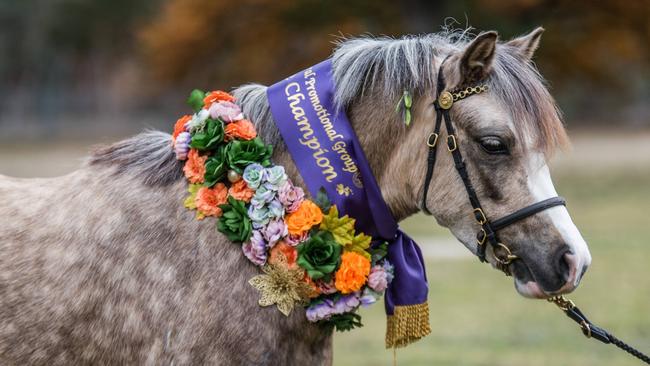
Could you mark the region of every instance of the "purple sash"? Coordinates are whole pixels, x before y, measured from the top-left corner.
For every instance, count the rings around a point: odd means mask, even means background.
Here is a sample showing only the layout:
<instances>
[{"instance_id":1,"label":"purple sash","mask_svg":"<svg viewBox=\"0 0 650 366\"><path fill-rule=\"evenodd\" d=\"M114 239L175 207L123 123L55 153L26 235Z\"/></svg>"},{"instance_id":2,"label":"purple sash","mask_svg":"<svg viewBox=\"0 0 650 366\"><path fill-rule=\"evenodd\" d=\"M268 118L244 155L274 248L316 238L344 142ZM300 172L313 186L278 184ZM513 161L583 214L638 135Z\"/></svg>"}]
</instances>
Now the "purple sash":
<instances>
[{"instance_id":1,"label":"purple sash","mask_svg":"<svg viewBox=\"0 0 650 366\"><path fill-rule=\"evenodd\" d=\"M321 186L325 189L331 201L338 206L340 212L356 219L356 229L372 236L374 241L385 241L389 242L388 259L395 267L395 276L385 295L386 312L390 319L399 307L426 306L428 288L422 256L417 244L400 229L386 204L355 133L344 111L334 110L334 81L332 73L332 63L329 59L268 87L267 93L273 117L293 159L311 194L315 197ZM389 343L391 347L406 345L419 337L406 334L412 339L403 345L399 340ZM428 308L426 326L428 330Z\"/></svg>"}]
</instances>

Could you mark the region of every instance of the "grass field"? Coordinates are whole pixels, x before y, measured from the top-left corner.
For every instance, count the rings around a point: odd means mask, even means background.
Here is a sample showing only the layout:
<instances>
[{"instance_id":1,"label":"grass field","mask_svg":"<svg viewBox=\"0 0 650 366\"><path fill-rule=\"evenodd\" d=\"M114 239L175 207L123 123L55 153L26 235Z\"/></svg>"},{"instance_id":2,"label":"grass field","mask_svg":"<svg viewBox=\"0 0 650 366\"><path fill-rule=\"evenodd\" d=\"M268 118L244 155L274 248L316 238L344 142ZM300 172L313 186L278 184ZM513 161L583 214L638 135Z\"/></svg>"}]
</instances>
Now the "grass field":
<instances>
[{"instance_id":1,"label":"grass field","mask_svg":"<svg viewBox=\"0 0 650 366\"><path fill-rule=\"evenodd\" d=\"M591 365L639 365L637 361L614 347L584 338L576 325L562 314L555 306L544 301L525 299L516 294L511 280L481 264L472 257L450 260L428 260L427 267L432 334L419 342L396 352L399 365ZM559 193L567 198L572 217L590 246L593 262L580 287L570 296L593 321L646 352L650 352L650 217L650 168L636 169L617 169L615 173L566 171L555 174L556 187ZM382 304L362 311L365 327L335 336L335 365L392 365L394 352L384 349L385 318ZM429 218L418 216L403 224L408 232L428 231L438 235L448 235Z\"/></svg>"}]
</instances>

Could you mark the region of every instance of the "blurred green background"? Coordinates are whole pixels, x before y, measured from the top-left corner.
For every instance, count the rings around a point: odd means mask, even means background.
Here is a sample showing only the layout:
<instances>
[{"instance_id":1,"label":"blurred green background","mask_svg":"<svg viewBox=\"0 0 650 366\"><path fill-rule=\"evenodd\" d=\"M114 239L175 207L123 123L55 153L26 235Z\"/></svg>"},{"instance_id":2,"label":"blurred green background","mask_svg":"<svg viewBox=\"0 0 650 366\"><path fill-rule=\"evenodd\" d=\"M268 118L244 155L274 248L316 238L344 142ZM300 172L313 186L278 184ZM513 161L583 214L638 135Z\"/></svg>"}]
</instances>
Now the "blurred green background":
<instances>
[{"instance_id":1,"label":"blurred green background","mask_svg":"<svg viewBox=\"0 0 650 366\"><path fill-rule=\"evenodd\" d=\"M650 351L650 243L646 229L650 228L650 2L645 0L616 1L482 0L453 1L289 0L0 0L0 174L28 177L60 175L75 169L92 144L113 141L151 127L169 130L179 114L186 111L185 98L191 88L228 89L247 82L271 83L328 57L337 37L367 34L396 36L408 33L436 32L444 25L462 29L470 25L480 30L497 30L505 40L541 25L547 28L535 60L562 108L574 144L572 150L558 155L552 163L557 191L568 198L570 212L592 250L593 264L573 298L593 320L643 350ZM432 335L396 354L400 365L637 365L633 359L618 350L583 338L577 327L550 303L523 299L515 293L511 280L481 264L432 219L417 215L402 224L422 246L428 265ZM363 310L365 328L335 336L335 365L391 365L394 354L383 349L385 324L382 305Z\"/></svg>"}]
</instances>

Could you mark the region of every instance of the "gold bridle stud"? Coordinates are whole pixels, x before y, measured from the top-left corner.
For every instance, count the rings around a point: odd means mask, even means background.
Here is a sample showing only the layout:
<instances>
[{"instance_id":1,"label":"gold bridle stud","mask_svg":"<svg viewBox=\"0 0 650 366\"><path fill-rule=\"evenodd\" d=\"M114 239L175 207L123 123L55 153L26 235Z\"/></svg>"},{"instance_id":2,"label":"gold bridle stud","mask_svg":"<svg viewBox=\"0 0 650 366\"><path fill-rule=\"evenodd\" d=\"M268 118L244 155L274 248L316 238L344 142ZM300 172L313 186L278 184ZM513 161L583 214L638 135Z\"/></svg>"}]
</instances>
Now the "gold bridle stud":
<instances>
[{"instance_id":1,"label":"gold bridle stud","mask_svg":"<svg viewBox=\"0 0 650 366\"><path fill-rule=\"evenodd\" d=\"M445 91L440 94L438 101L440 108L445 109L450 109L453 104L453 97L451 93L447 91Z\"/></svg>"}]
</instances>

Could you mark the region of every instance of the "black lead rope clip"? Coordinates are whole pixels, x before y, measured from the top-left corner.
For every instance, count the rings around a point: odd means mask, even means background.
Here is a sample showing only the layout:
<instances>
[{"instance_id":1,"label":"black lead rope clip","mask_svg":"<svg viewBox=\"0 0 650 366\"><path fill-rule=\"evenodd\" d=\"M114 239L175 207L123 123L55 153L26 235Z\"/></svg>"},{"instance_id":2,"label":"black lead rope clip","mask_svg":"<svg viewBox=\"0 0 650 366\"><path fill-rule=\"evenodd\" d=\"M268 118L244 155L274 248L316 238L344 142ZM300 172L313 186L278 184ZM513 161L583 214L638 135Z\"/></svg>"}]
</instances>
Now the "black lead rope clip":
<instances>
[{"instance_id":1,"label":"black lead rope clip","mask_svg":"<svg viewBox=\"0 0 650 366\"><path fill-rule=\"evenodd\" d=\"M548 299L548 301L553 303L559 307L566 315L580 326L583 333L586 337L596 339L606 344L613 344L623 350L647 364L650 364L650 357L644 354L615 337L604 329L593 324L571 300L567 299L563 296L556 296Z\"/></svg>"}]
</instances>

